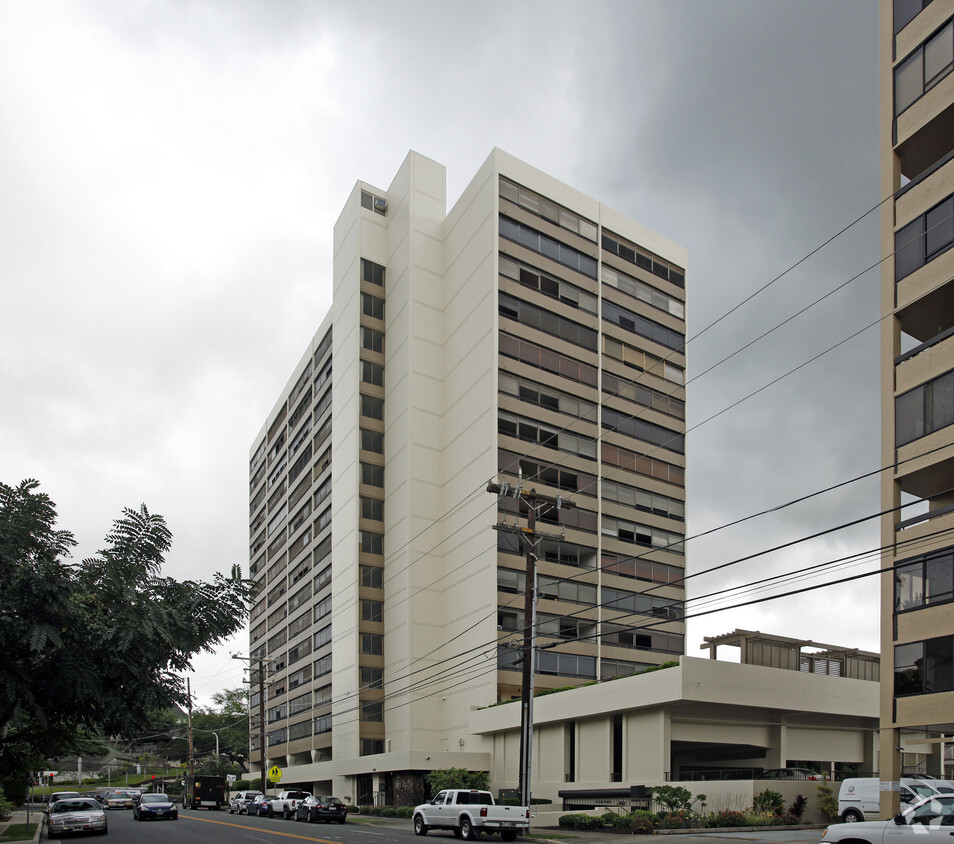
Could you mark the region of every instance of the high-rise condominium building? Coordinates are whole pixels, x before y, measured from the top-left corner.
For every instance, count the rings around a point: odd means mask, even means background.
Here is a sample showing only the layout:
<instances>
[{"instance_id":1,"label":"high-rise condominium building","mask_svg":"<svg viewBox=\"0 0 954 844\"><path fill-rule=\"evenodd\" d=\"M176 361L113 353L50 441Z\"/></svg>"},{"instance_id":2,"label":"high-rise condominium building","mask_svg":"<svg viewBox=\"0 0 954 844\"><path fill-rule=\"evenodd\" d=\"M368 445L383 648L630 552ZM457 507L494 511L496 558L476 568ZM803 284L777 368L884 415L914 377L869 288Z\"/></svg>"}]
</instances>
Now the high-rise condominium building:
<instances>
[{"instance_id":1,"label":"high-rise condominium building","mask_svg":"<svg viewBox=\"0 0 954 844\"><path fill-rule=\"evenodd\" d=\"M954 191L954 0L881 0L881 168L883 254L894 258L883 263L882 312L883 467L882 504L887 513L882 520L882 623L881 780L897 780L902 773L942 773L943 738L954 735L954 391ZM882 812L896 811L898 791L883 792Z\"/></svg>"},{"instance_id":2,"label":"high-rise condominium building","mask_svg":"<svg viewBox=\"0 0 954 844\"><path fill-rule=\"evenodd\" d=\"M356 184L334 228L333 305L297 365L250 450L250 572L262 588L251 615L253 763L258 771L263 743L257 714L264 708L266 766L282 768L283 780L361 802L411 803L421 791L425 771L453 767L490 770L491 740L469 732L471 710L519 697L527 543L512 527L527 525L525 499L488 492L488 481L533 490L549 500L536 511L538 690L629 674L683 653L685 466L685 252L674 244L538 170L495 149L450 211L446 210L444 167L411 152L388 189Z\"/></svg>"}]
</instances>

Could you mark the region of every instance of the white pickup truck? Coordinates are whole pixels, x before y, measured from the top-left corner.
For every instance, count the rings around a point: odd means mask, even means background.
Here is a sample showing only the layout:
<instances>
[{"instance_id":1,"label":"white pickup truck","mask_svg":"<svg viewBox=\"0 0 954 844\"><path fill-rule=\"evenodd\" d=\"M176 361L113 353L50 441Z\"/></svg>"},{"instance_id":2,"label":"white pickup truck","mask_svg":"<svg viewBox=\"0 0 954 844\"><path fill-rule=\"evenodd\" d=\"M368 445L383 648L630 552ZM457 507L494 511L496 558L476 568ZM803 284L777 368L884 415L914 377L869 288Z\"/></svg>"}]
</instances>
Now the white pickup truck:
<instances>
[{"instance_id":1,"label":"white pickup truck","mask_svg":"<svg viewBox=\"0 0 954 844\"><path fill-rule=\"evenodd\" d=\"M529 830L529 807L496 805L490 792L480 790L448 789L440 792L430 801L414 808L413 815L413 827L416 835L426 835L430 829L449 829L465 840L474 840L482 833L499 833L504 841L512 841L520 834Z\"/></svg>"},{"instance_id":2,"label":"white pickup truck","mask_svg":"<svg viewBox=\"0 0 954 844\"><path fill-rule=\"evenodd\" d=\"M298 803L312 795L306 791L293 790L295 791L284 791L275 797L267 798L268 806L268 816L273 817L277 814L281 814L284 819L289 819L296 814Z\"/></svg>"}]
</instances>

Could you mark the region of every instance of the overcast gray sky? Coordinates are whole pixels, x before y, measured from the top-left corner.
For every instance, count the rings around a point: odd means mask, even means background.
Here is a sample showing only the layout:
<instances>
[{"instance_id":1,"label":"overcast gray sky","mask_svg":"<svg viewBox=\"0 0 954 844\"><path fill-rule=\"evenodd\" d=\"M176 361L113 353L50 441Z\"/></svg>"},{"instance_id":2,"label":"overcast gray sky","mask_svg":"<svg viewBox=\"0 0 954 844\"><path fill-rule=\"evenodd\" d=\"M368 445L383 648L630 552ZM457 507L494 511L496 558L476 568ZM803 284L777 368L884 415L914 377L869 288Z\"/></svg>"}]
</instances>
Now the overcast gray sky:
<instances>
[{"instance_id":1,"label":"overcast gray sky","mask_svg":"<svg viewBox=\"0 0 954 844\"><path fill-rule=\"evenodd\" d=\"M79 559L95 552L120 509L142 503L165 516L176 538L166 574L199 578L247 561L247 449L330 303L332 224L357 178L385 188L410 148L446 164L450 204L497 145L688 248L687 292L690 338L877 204L877 5L871 0L630 0L626 2L351 2L12 0L0 6L0 391L0 481L36 477L58 505L61 526L77 534ZM868 272L765 339L707 373L709 367L879 260L876 219L874 214L689 345L689 536L879 468L878 330L878 272ZM877 584L868 580L690 620L686 651L697 656L702 637L744 627L877 651ZM695 572L878 512L878 482L869 480L689 543L689 565ZM874 521L689 582L694 596L877 547L878 525ZM227 653L248 650L245 636L199 659L191 682L201 701L241 680L241 667ZM744 398L861 330L861 334L750 398ZM876 568L871 556L840 576Z\"/></svg>"}]
</instances>

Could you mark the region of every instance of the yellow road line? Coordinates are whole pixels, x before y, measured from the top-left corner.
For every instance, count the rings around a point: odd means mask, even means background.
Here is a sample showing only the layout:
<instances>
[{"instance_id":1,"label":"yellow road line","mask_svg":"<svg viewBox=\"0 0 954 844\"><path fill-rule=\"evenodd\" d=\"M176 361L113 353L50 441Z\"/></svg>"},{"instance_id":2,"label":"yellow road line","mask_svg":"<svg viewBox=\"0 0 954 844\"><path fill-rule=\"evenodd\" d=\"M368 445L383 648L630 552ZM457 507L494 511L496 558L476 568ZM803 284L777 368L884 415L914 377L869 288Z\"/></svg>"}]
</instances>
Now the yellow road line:
<instances>
[{"instance_id":1,"label":"yellow road line","mask_svg":"<svg viewBox=\"0 0 954 844\"><path fill-rule=\"evenodd\" d=\"M321 842L321 844L340 844L342 842L325 839L306 836L293 833L284 832L258 827L249 827L245 825L225 821L215 820L211 818L202 818L180 813L179 817L182 819L192 820L226 826L248 831L261 832L266 834L312 842Z\"/></svg>"}]
</instances>

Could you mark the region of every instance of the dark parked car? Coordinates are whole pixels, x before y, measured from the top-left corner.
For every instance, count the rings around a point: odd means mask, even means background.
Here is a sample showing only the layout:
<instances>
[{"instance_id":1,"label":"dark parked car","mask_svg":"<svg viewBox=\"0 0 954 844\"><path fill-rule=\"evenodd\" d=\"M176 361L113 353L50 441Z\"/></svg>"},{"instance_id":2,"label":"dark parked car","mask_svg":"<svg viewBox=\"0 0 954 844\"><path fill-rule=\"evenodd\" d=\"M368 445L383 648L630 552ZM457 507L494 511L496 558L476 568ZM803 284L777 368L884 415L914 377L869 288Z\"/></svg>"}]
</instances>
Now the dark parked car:
<instances>
[{"instance_id":1,"label":"dark parked car","mask_svg":"<svg viewBox=\"0 0 954 844\"><path fill-rule=\"evenodd\" d=\"M105 835L108 830L105 809L92 797L79 797L58 800L50 804L48 811L48 832L50 838L58 838L66 834L78 832L94 831Z\"/></svg>"},{"instance_id":2,"label":"dark parked car","mask_svg":"<svg viewBox=\"0 0 954 844\"><path fill-rule=\"evenodd\" d=\"M324 822L335 821L342 824L346 822L347 814L347 807L342 801L335 797L317 795L308 797L299 803L295 815L295 821L305 820L309 822L320 821Z\"/></svg>"},{"instance_id":3,"label":"dark parked car","mask_svg":"<svg viewBox=\"0 0 954 844\"><path fill-rule=\"evenodd\" d=\"M167 795L160 793L148 793L142 795L133 807L133 818L138 821L164 818L178 821L178 810L175 804Z\"/></svg>"},{"instance_id":4,"label":"dark parked car","mask_svg":"<svg viewBox=\"0 0 954 844\"><path fill-rule=\"evenodd\" d=\"M246 807L245 812L249 815L267 816L269 812L269 797L259 793Z\"/></svg>"}]
</instances>

